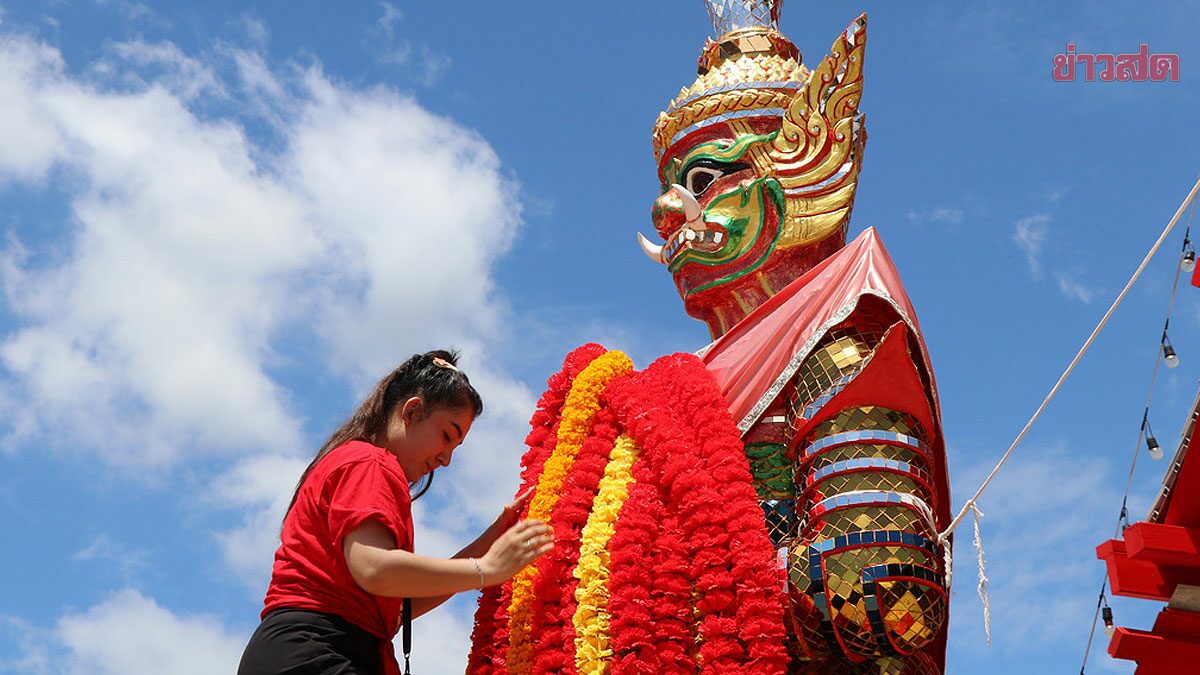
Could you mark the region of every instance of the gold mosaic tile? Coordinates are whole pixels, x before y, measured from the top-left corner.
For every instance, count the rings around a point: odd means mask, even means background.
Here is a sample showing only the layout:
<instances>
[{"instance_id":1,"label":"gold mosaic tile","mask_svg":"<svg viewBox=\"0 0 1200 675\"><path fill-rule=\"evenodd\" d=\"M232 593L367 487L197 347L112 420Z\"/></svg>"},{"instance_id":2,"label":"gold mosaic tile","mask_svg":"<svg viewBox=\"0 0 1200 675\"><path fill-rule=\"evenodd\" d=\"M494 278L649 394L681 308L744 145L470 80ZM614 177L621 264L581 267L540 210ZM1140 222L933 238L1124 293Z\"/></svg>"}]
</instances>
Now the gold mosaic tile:
<instances>
[{"instance_id":1,"label":"gold mosaic tile","mask_svg":"<svg viewBox=\"0 0 1200 675\"><path fill-rule=\"evenodd\" d=\"M879 582L878 593L881 609L886 609L883 620L890 634L899 646L907 652L919 649L934 639L940 629L945 612L945 599L934 589L915 583L899 581L895 582Z\"/></svg>"},{"instance_id":2,"label":"gold mosaic tile","mask_svg":"<svg viewBox=\"0 0 1200 675\"><path fill-rule=\"evenodd\" d=\"M835 475L825 479L819 483L819 492L825 497L847 492L861 490L881 490L911 494L915 495L928 503L928 497L927 490L912 479L896 473L864 470L856 472Z\"/></svg>"},{"instance_id":3,"label":"gold mosaic tile","mask_svg":"<svg viewBox=\"0 0 1200 675\"><path fill-rule=\"evenodd\" d=\"M898 432L911 436L925 438L925 434L916 419L905 413L878 406L860 406L846 409L834 417L816 426L810 434L809 442L818 438L846 431L868 429L878 429Z\"/></svg>"}]
</instances>

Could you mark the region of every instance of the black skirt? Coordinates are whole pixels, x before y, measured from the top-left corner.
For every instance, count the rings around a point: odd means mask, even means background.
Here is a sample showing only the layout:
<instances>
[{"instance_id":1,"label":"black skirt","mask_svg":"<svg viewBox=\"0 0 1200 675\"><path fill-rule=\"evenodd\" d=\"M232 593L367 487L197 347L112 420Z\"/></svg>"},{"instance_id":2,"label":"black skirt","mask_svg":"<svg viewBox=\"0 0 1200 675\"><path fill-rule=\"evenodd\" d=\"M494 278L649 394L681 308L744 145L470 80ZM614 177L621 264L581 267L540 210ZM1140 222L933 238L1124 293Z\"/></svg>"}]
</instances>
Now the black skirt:
<instances>
[{"instance_id":1,"label":"black skirt","mask_svg":"<svg viewBox=\"0 0 1200 675\"><path fill-rule=\"evenodd\" d=\"M237 675L376 675L382 672L380 639L339 616L305 610L281 608L268 613L252 636L244 652Z\"/></svg>"}]
</instances>

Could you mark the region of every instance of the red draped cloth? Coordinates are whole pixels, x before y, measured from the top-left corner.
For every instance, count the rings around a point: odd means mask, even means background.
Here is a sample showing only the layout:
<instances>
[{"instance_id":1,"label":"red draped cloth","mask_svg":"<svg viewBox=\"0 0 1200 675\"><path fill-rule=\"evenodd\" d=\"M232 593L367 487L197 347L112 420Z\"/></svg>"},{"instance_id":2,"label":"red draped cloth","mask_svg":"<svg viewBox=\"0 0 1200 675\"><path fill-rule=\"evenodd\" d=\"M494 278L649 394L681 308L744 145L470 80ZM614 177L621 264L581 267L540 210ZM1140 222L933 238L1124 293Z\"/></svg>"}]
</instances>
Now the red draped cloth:
<instances>
[{"instance_id":1,"label":"red draped cloth","mask_svg":"<svg viewBox=\"0 0 1200 675\"><path fill-rule=\"evenodd\" d=\"M868 228L853 241L770 298L700 353L700 357L717 381L729 405L729 411L743 433L753 424L792 376L823 334L850 314L863 295L874 295L892 305L919 339L926 372L931 372L912 306L903 288L893 262L873 228Z\"/></svg>"}]
</instances>

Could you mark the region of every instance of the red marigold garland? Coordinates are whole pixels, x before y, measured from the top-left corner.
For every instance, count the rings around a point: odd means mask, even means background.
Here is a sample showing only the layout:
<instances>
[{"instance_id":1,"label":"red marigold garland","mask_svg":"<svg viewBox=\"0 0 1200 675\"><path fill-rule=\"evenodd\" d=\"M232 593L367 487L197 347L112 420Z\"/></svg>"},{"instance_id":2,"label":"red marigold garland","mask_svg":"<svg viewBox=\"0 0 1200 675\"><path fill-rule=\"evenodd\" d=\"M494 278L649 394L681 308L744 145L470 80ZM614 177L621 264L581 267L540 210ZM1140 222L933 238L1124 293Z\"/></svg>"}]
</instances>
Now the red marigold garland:
<instances>
[{"instance_id":1,"label":"red marigold garland","mask_svg":"<svg viewBox=\"0 0 1200 675\"><path fill-rule=\"evenodd\" d=\"M696 647L692 604L693 598L685 536L679 525L679 514L664 503L663 481L666 458L674 449L667 443L642 453L633 468L634 480L610 541L610 628L614 675L670 673L694 673L696 669ZM662 403L643 396L644 372L619 383L610 389L611 400L628 428L630 420L642 422L641 413Z\"/></svg>"},{"instance_id":2,"label":"red marigold garland","mask_svg":"<svg viewBox=\"0 0 1200 675\"><path fill-rule=\"evenodd\" d=\"M686 576L694 585L700 642L700 667L706 672L782 673L786 668L783 578L763 523L740 438L717 388L699 360L689 355L672 355L656 362L613 396L628 432L651 459L650 481L656 479L667 513L678 514L682 537L682 556L655 563L674 573L677 560L686 566ZM659 619L669 619L675 608L669 597ZM614 624L614 647L620 644Z\"/></svg>"},{"instance_id":3,"label":"red marigold garland","mask_svg":"<svg viewBox=\"0 0 1200 675\"><path fill-rule=\"evenodd\" d=\"M627 355L618 351L610 351L596 359L575 378L562 410L556 448L546 460L534 494L530 498L529 516L552 524L555 508L560 503L568 479L572 472L575 460L591 434L595 418L601 407L601 396L610 382L633 371L633 366ZM535 651L535 637L532 632L534 619L533 604L535 600L534 580L547 563L544 558L516 573L512 580L512 599L508 610L509 640L507 663L510 673L525 675L533 671Z\"/></svg>"},{"instance_id":4,"label":"red marigold garland","mask_svg":"<svg viewBox=\"0 0 1200 675\"><path fill-rule=\"evenodd\" d=\"M632 485L610 543L609 611L613 675L654 675L660 673L693 673L696 667L686 658L689 644L695 645L690 625L690 586L680 574L684 566L678 536L665 537L676 521L668 515L653 484L641 482L653 474L648 462L639 461L634 468L635 481Z\"/></svg>"},{"instance_id":5,"label":"red marigold garland","mask_svg":"<svg viewBox=\"0 0 1200 675\"><path fill-rule=\"evenodd\" d=\"M617 430L612 419L643 449L633 468L634 479L609 543L609 607L613 675L712 672L781 673L785 670L783 577L763 525L741 441L718 390L700 362L687 354L662 358L643 373L616 381L606 392L612 410L599 413L589 439L582 445L551 519L559 541L543 561L533 587L534 672L574 672L573 647L574 578L571 572L578 559L579 539ZM555 449L561 408L574 377L604 349L588 344L568 357L563 372L552 378L533 421L522 476L524 486L538 484L543 464ZM469 675L507 673L511 584L485 592L477 618ZM567 367L577 354L582 365Z\"/></svg>"},{"instance_id":6,"label":"red marigold garland","mask_svg":"<svg viewBox=\"0 0 1200 675\"><path fill-rule=\"evenodd\" d=\"M518 495L538 483L544 462L556 445L557 425L568 393L576 376L595 359L607 351L600 344L588 343L575 349L564 358L563 368L548 379L546 391L542 394L530 422L532 428L525 441L529 449L522 458L521 487L517 490ZM511 599L511 584L506 584L485 588L480 598L471 639L473 647L467 669L468 675L490 675L508 672L505 662L508 643L508 627L507 612Z\"/></svg>"},{"instance_id":7,"label":"red marigold garland","mask_svg":"<svg viewBox=\"0 0 1200 675\"><path fill-rule=\"evenodd\" d=\"M535 644L533 673L576 673L574 653L574 596L578 581L572 574L579 558L582 531L586 523L617 434L614 416L602 400L589 437L576 456L573 467L563 487L563 492L550 520L554 528L555 548L543 558L534 581L534 598L531 606L533 625L531 632Z\"/></svg>"}]
</instances>

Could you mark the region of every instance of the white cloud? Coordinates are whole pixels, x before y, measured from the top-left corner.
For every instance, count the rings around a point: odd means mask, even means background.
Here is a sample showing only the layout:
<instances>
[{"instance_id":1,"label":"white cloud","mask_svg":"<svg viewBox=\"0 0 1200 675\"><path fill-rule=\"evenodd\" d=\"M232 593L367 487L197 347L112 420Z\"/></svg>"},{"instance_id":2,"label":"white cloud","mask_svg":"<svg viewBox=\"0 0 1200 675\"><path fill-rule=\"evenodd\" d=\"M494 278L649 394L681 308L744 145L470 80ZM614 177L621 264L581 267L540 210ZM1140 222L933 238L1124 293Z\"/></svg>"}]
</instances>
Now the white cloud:
<instances>
[{"instance_id":1,"label":"white cloud","mask_svg":"<svg viewBox=\"0 0 1200 675\"><path fill-rule=\"evenodd\" d=\"M297 199L253 165L245 136L232 121L200 122L183 99L156 86L128 94L97 90L66 75L56 53L22 39L0 41L0 62L8 64L36 54L38 67L25 67L10 85L16 105L38 110L44 133L61 141L24 153L46 166L57 165L81 176L71 187L70 251L59 263L35 267L10 248L3 282L13 310L24 321L0 346L0 361L23 390L27 405L21 414L25 434L43 431L54 420L57 432L70 429L63 441L89 444L114 463L166 465L188 447L278 446L296 440L295 426L277 387L265 373L271 333L289 312L290 273L308 263L319 249ZM18 128L0 131L0 147L24 132ZM23 165L0 161L0 172ZM12 444L28 436L8 436Z\"/></svg>"},{"instance_id":2,"label":"white cloud","mask_svg":"<svg viewBox=\"0 0 1200 675\"><path fill-rule=\"evenodd\" d=\"M266 23L249 12L243 12L233 22L240 28L251 45L260 49L265 47L269 41L270 37L270 31Z\"/></svg>"},{"instance_id":3,"label":"white cloud","mask_svg":"<svg viewBox=\"0 0 1200 675\"><path fill-rule=\"evenodd\" d=\"M1058 443L1048 446L1025 446L1008 462L979 502L985 514L982 527L990 586L991 622L996 648L1009 652L1060 649L1063 644L1075 645L1089 626L1104 569L1093 553L1097 545L1112 536L1120 500L1120 487L1108 462ZM967 654L984 648L981 608L975 594L977 574L970 516L955 533L954 620L950 643ZM956 482L961 492L973 491L991 467L990 459L959 472ZM1029 613L1036 607L1036 621Z\"/></svg>"},{"instance_id":4,"label":"white cloud","mask_svg":"<svg viewBox=\"0 0 1200 675\"><path fill-rule=\"evenodd\" d=\"M283 517L299 478L308 462L301 458L273 455L252 457L241 461L211 483L204 497L205 504L216 510L234 510L241 515L241 523L234 528L214 533L225 564L247 590L251 597L258 598L265 593L270 577L274 552L279 545L279 537Z\"/></svg>"},{"instance_id":5,"label":"white cloud","mask_svg":"<svg viewBox=\"0 0 1200 675\"><path fill-rule=\"evenodd\" d=\"M63 64L59 52L45 44L18 38L0 37L0 51L3 55L4 68L0 68L0 97L5 103L0 109L0 183L12 180L28 180L43 178L58 158L66 153L67 141L52 121L48 101L43 97L30 96L30 83L37 82L47 88L55 86L63 77Z\"/></svg>"},{"instance_id":6,"label":"white cloud","mask_svg":"<svg viewBox=\"0 0 1200 675\"><path fill-rule=\"evenodd\" d=\"M40 628L18 618L0 615L0 638L12 645L0 660L0 673L19 675L202 675L235 672L250 634L250 627L235 629L210 616L175 612L135 590L124 589L84 611L70 611L59 618L52 628ZM424 673L451 673L465 670L477 593L465 593L414 622L413 671ZM398 660L401 654L399 635L394 641Z\"/></svg>"},{"instance_id":7,"label":"white cloud","mask_svg":"<svg viewBox=\"0 0 1200 675\"><path fill-rule=\"evenodd\" d=\"M424 86L432 86L451 65L453 60L449 56L426 45L398 36L395 25L403 18L403 12L390 2L378 2L382 14L366 32L366 45L374 52L381 63L403 67L412 78Z\"/></svg>"},{"instance_id":8,"label":"white cloud","mask_svg":"<svg viewBox=\"0 0 1200 675\"><path fill-rule=\"evenodd\" d=\"M1056 275L1056 280L1060 291L1066 298L1077 300L1085 304L1090 304L1095 294L1094 290L1084 285L1073 276L1065 272L1061 272Z\"/></svg>"},{"instance_id":9,"label":"white cloud","mask_svg":"<svg viewBox=\"0 0 1200 675\"><path fill-rule=\"evenodd\" d=\"M963 210L959 208L949 207L937 207L927 211L912 211L905 214L909 221L915 224L931 224L956 225L961 224L964 216Z\"/></svg>"},{"instance_id":10,"label":"white cloud","mask_svg":"<svg viewBox=\"0 0 1200 675\"><path fill-rule=\"evenodd\" d=\"M104 71L120 73L131 84L145 86L147 74L155 84L165 87L185 101L192 101L202 94L222 97L226 96L225 89L211 68L197 59L188 56L177 46L170 42L149 43L139 40L115 43L112 47L113 52L130 67L118 69L110 64L104 64Z\"/></svg>"},{"instance_id":11,"label":"white cloud","mask_svg":"<svg viewBox=\"0 0 1200 675\"><path fill-rule=\"evenodd\" d=\"M0 615L0 638L12 645L10 649L0 650L0 673L11 673L23 675L49 675L51 665L49 642L45 631L40 631L25 620L10 615Z\"/></svg>"},{"instance_id":12,"label":"white cloud","mask_svg":"<svg viewBox=\"0 0 1200 675\"><path fill-rule=\"evenodd\" d=\"M170 24L159 16L146 4L132 0L95 0L96 5L112 7L129 25L138 26L166 27Z\"/></svg>"},{"instance_id":13,"label":"white cloud","mask_svg":"<svg viewBox=\"0 0 1200 675\"><path fill-rule=\"evenodd\" d=\"M1025 253L1030 271L1034 278L1040 278L1042 271L1040 256L1048 234L1046 227L1050 220L1049 214L1039 213L1034 215L1020 219L1016 223L1013 239L1020 249Z\"/></svg>"},{"instance_id":14,"label":"white cloud","mask_svg":"<svg viewBox=\"0 0 1200 675\"><path fill-rule=\"evenodd\" d=\"M1036 280L1044 277L1042 257L1049 239L1048 225L1052 218L1046 213L1038 213L1016 221L1013 240L1025 254L1031 276ZM1059 269L1054 272L1053 279L1059 291L1065 298L1086 304L1090 304L1096 293L1095 289L1084 284L1079 278L1078 270L1067 271ZM1056 201L1066 190L1048 193L1047 200Z\"/></svg>"},{"instance_id":15,"label":"white cloud","mask_svg":"<svg viewBox=\"0 0 1200 675\"><path fill-rule=\"evenodd\" d=\"M158 675L162 673L177 675L204 675L235 672L248 637L235 634L213 617L198 615L177 615L136 591L126 589L83 612L67 614L58 620L55 636L65 651L59 653L59 672L69 675Z\"/></svg>"},{"instance_id":16,"label":"white cloud","mask_svg":"<svg viewBox=\"0 0 1200 675\"><path fill-rule=\"evenodd\" d=\"M46 187L53 167L64 169L78 180L52 183L68 192L73 222L62 225L66 253L45 264L33 239L5 251L3 280L9 304L22 323L0 343L0 362L8 372L13 399L26 401L11 412L10 447L54 427L71 430L62 441L94 449L116 465L165 466L191 453L238 450L293 452L304 445L289 401L268 370L290 358L280 343L293 330L317 335L327 342L334 370L360 380L383 371L408 353L446 342L461 345L478 363L485 363L486 337L502 334L503 303L496 298L489 272L515 236L520 212L516 185L502 176L498 157L479 135L426 111L411 99L383 88L362 90L335 83L314 67L291 79L276 76L258 54L241 52L237 65L247 86L272 103L286 148L275 154L249 139L239 118L202 119L192 108L191 93L167 86L182 72L214 72L169 44L130 43L122 67L148 83L132 91L107 89L70 77L57 51L24 37L0 40L0 92L6 99L0 131L0 176ZM140 67L149 62L175 64L165 72Z\"/></svg>"},{"instance_id":17,"label":"white cloud","mask_svg":"<svg viewBox=\"0 0 1200 675\"><path fill-rule=\"evenodd\" d=\"M313 219L319 224L332 257L330 272L340 284L339 297L324 298L323 328L336 350L335 362L373 378L429 342L430 338L462 347L472 359L478 359L484 338L500 331L503 308L494 301L494 285L487 273L515 238L520 210L516 186L501 177L499 160L484 139L444 118L430 114L412 100L386 90L348 91L336 87L319 73L310 71L305 79L309 100L291 133L287 163L294 182L304 188Z\"/></svg>"},{"instance_id":18,"label":"white cloud","mask_svg":"<svg viewBox=\"0 0 1200 675\"><path fill-rule=\"evenodd\" d=\"M394 24L403 18L403 13L393 4L389 2L379 2L378 4L383 14L377 19L376 24L377 29L389 39L394 38L395 34Z\"/></svg>"},{"instance_id":19,"label":"white cloud","mask_svg":"<svg viewBox=\"0 0 1200 675\"><path fill-rule=\"evenodd\" d=\"M465 673L470 647L470 633L473 627L473 617L478 593L464 593L430 613L418 618L413 624L412 671L422 673ZM398 634L394 641L397 658L402 666L401 638Z\"/></svg>"},{"instance_id":20,"label":"white cloud","mask_svg":"<svg viewBox=\"0 0 1200 675\"><path fill-rule=\"evenodd\" d=\"M262 53L218 47L215 57L190 56L171 43L125 43L99 80L72 76L57 50L29 38L0 35L0 181L64 195L70 219L16 232L0 256L0 280L16 327L0 339L0 417L8 428L5 446L18 452L30 438L51 438L120 467L168 469L183 460L239 456L201 491L203 506L237 513L238 524L214 534L225 564L261 598L284 509L311 450L289 396L272 369L296 366L352 382L359 391L410 353L436 347L461 347L464 367L487 400L486 410L456 460L417 507L418 551L448 554L474 537L512 496L534 393L494 364L495 345L506 338L507 307L492 281L493 266L511 245L520 225L520 194L484 138L387 87L361 88L334 81L319 68L273 67ZM231 672L245 640L210 619L173 614L135 591L123 591L100 605L62 618L57 631L69 672L178 672L179 645L186 642L183 661L198 672ZM465 658L470 607L422 618L423 659ZM202 91L239 91L237 113L200 114ZM116 544L101 536L76 553L81 562L116 554ZM251 138L247 127L265 119L275 138ZM135 649L115 635L154 641L151 649ZM189 72L213 79L191 88L184 86ZM217 68L210 58L225 58L232 69ZM442 638L455 648L433 649Z\"/></svg>"},{"instance_id":21,"label":"white cloud","mask_svg":"<svg viewBox=\"0 0 1200 675\"><path fill-rule=\"evenodd\" d=\"M1062 200L1069 191L1068 187L1045 187L1041 195L1049 204L1056 204Z\"/></svg>"},{"instance_id":22,"label":"white cloud","mask_svg":"<svg viewBox=\"0 0 1200 675\"><path fill-rule=\"evenodd\" d=\"M147 570L149 563L149 551L132 548L104 533L92 538L89 544L72 554L71 559L78 563L103 566L112 569L126 583L133 583Z\"/></svg>"},{"instance_id":23,"label":"white cloud","mask_svg":"<svg viewBox=\"0 0 1200 675\"><path fill-rule=\"evenodd\" d=\"M174 613L138 591L125 589L84 610L69 610L50 627L40 627L13 616L0 616L0 634L11 646L0 660L0 673L27 675L205 675L213 673L235 673L249 635L232 631L212 616Z\"/></svg>"}]
</instances>

